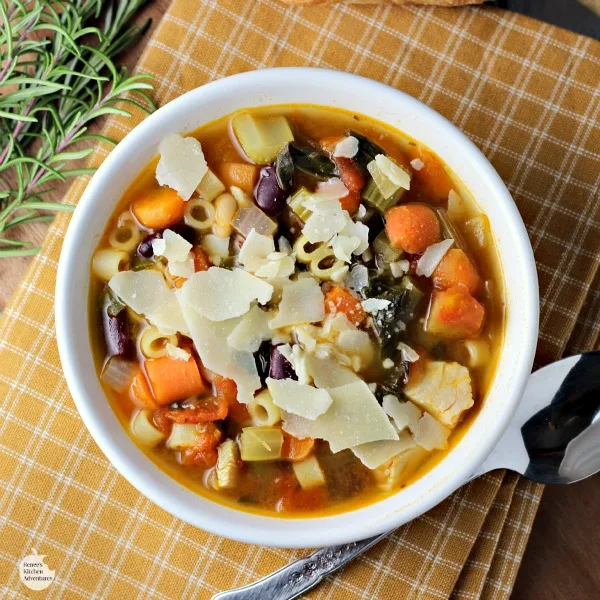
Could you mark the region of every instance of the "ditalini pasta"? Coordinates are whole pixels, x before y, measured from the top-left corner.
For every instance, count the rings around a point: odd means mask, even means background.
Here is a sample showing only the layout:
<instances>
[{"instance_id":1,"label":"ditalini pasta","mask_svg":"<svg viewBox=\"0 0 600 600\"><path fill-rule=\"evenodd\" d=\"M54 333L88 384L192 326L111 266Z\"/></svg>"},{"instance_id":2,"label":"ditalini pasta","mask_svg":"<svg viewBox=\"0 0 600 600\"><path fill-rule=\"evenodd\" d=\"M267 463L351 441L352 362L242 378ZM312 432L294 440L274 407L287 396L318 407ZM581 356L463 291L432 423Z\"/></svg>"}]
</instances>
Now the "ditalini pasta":
<instances>
[{"instance_id":1,"label":"ditalini pasta","mask_svg":"<svg viewBox=\"0 0 600 600\"><path fill-rule=\"evenodd\" d=\"M188 135L170 134L159 145L159 156L140 173L119 204L91 261L91 331L101 382L112 405L133 438L158 465L194 491L238 509L268 514L331 514L374 502L409 485L447 453L476 415L493 378L503 338L503 283L488 221L466 189L432 151L399 132L362 116L322 107L282 106L246 110L223 118Z\"/></svg>"}]
</instances>

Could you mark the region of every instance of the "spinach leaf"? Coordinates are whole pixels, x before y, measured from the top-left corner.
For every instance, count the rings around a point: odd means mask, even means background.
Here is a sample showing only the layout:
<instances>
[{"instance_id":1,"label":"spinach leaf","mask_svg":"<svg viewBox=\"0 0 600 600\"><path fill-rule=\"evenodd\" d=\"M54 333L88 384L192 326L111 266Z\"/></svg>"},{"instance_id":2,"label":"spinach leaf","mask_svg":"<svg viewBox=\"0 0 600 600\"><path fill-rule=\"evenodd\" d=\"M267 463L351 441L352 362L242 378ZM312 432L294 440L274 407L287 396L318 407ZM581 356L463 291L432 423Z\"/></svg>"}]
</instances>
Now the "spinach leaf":
<instances>
[{"instance_id":1,"label":"spinach leaf","mask_svg":"<svg viewBox=\"0 0 600 600\"><path fill-rule=\"evenodd\" d=\"M276 176L279 187L284 191L288 191L292 186L294 171L294 164L290 149L290 145L286 144L282 149L277 156L275 165L276 169Z\"/></svg>"},{"instance_id":2,"label":"spinach leaf","mask_svg":"<svg viewBox=\"0 0 600 600\"><path fill-rule=\"evenodd\" d=\"M335 163L326 155L313 148L309 147L299 146L294 143L289 143L289 149L295 168L304 173L319 180L326 180L339 174Z\"/></svg>"},{"instance_id":3,"label":"spinach leaf","mask_svg":"<svg viewBox=\"0 0 600 600\"><path fill-rule=\"evenodd\" d=\"M354 158L354 159L362 168L366 170L367 164L374 160L377 155L381 154L386 155L386 152L379 146L366 137L349 129L345 135L355 137L359 143L358 151Z\"/></svg>"}]
</instances>

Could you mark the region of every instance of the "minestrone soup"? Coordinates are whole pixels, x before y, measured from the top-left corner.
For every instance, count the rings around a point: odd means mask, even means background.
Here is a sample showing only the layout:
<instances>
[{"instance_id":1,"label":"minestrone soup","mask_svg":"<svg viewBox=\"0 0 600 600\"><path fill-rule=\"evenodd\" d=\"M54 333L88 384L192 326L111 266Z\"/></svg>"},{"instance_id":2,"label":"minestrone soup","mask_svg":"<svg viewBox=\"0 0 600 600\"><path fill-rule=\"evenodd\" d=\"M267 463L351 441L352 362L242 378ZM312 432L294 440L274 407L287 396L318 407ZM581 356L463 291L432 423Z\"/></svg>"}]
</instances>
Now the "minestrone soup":
<instances>
[{"instance_id":1,"label":"minestrone soup","mask_svg":"<svg viewBox=\"0 0 600 600\"><path fill-rule=\"evenodd\" d=\"M143 169L123 197L92 259L91 330L99 376L111 403L130 435L157 465L198 493L236 508L289 517L341 512L378 500L415 480L447 453L474 417L492 380L503 341L503 284L489 223L465 188L433 152L397 131L361 115L315 106L281 106L240 111L184 136L172 133L161 142L158 157Z\"/></svg>"}]
</instances>

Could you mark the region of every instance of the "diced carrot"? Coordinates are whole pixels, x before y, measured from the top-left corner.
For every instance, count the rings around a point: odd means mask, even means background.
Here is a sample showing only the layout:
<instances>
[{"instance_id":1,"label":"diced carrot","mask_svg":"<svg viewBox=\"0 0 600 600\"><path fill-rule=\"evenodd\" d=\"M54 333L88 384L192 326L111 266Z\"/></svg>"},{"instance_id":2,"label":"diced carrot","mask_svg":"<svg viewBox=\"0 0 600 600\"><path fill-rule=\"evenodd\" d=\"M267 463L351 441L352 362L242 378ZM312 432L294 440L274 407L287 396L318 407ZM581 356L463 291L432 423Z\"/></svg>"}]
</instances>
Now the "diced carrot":
<instances>
[{"instance_id":1,"label":"diced carrot","mask_svg":"<svg viewBox=\"0 0 600 600\"><path fill-rule=\"evenodd\" d=\"M437 289L447 289L459 285L464 285L468 290L471 295L476 295L481 287L481 279L475 267L465 252L457 248L449 250L440 262L432 274L432 278L434 285Z\"/></svg>"},{"instance_id":2,"label":"diced carrot","mask_svg":"<svg viewBox=\"0 0 600 600\"><path fill-rule=\"evenodd\" d=\"M343 209L348 211L351 216L356 212L360 205L361 197L361 193L365 183L365 179L363 173L358 165L351 158L337 157L333 159L337 165L340 172L340 178L350 193L339 199Z\"/></svg>"},{"instance_id":3,"label":"diced carrot","mask_svg":"<svg viewBox=\"0 0 600 600\"><path fill-rule=\"evenodd\" d=\"M443 201L447 200L450 190L454 187L452 181L445 169L441 161L432 153L421 147L414 150L411 155L411 159L416 158L420 159L424 164L421 170L415 170L413 176L415 187L424 192L425 196L437 201Z\"/></svg>"},{"instance_id":4,"label":"diced carrot","mask_svg":"<svg viewBox=\"0 0 600 600\"><path fill-rule=\"evenodd\" d=\"M477 337L481 330L485 314L485 309L469 292L465 286L460 285L446 290L434 290L426 326L427 332L453 339L467 339Z\"/></svg>"},{"instance_id":5,"label":"diced carrot","mask_svg":"<svg viewBox=\"0 0 600 600\"><path fill-rule=\"evenodd\" d=\"M233 380L217 375L214 380L214 385L217 397L224 400L227 404L229 412L228 415L231 420L237 423L243 423L249 419L249 413L245 404L240 403L237 399L237 388L236 384Z\"/></svg>"},{"instance_id":6,"label":"diced carrot","mask_svg":"<svg viewBox=\"0 0 600 600\"><path fill-rule=\"evenodd\" d=\"M160 187L133 201L132 206L133 213L143 226L152 229L163 229L172 225L182 219L185 207L185 203L175 190L168 187Z\"/></svg>"},{"instance_id":7,"label":"diced carrot","mask_svg":"<svg viewBox=\"0 0 600 600\"><path fill-rule=\"evenodd\" d=\"M130 386L130 396L135 403L139 406L150 409L155 409L158 405L154 398L147 381L146 377L142 371L140 370L133 379Z\"/></svg>"},{"instance_id":8,"label":"diced carrot","mask_svg":"<svg viewBox=\"0 0 600 600\"><path fill-rule=\"evenodd\" d=\"M224 185L228 188L235 186L240 188L250 194L252 194L258 178L258 166L245 163L226 163L221 164L219 168L220 177Z\"/></svg>"},{"instance_id":9,"label":"diced carrot","mask_svg":"<svg viewBox=\"0 0 600 600\"><path fill-rule=\"evenodd\" d=\"M208 255L204 249L198 246L194 246L192 250L192 254L194 263L194 268L195 272L206 271L212 266Z\"/></svg>"},{"instance_id":10,"label":"diced carrot","mask_svg":"<svg viewBox=\"0 0 600 600\"><path fill-rule=\"evenodd\" d=\"M283 431L283 437L284 439L282 449L282 458L295 462L303 460L308 457L314 448L315 440L311 438L299 439Z\"/></svg>"},{"instance_id":11,"label":"diced carrot","mask_svg":"<svg viewBox=\"0 0 600 600\"><path fill-rule=\"evenodd\" d=\"M440 240L440 225L436 214L429 206L422 204L410 204L394 207L386 213L386 230L390 243L393 247L402 249L411 254L418 254L424 252L428 246Z\"/></svg>"},{"instance_id":12,"label":"diced carrot","mask_svg":"<svg viewBox=\"0 0 600 600\"><path fill-rule=\"evenodd\" d=\"M196 361L191 357L186 361L174 359L168 356L146 360L145 365L146 372L156 401L160 406L192 396L205 393L208 389L200 374Z\"/></svg>"},{"instance_id":13,"label":"diced carrot","mask_svg":"<svg viewBox=\"0 0 600 600\"><path fill-rule=\"evenodd\" d=\"M166 417L175 423L184 424L194 424L222 420L227 417L229 408L226 400L223 398L209 396L201 398L194 398L183 402L183 408L179 409L173 409L167 412Z\"/></svg>"},{"instance_id":14,"label":"diced carrot","mask_svg":"<svg viewBox=\"0 0 600 600\"><path fill-rule=\"evenodd\" d=\"M191 448L185 449L180 455L180 462L187 466L194 466L211 467L215 465L218 457L217 448L222 436L220 429L214 423L211 422L207 423L202 423L198 424L199 435L197 444Z\"/></svg>"},{"instance_id":15,"label":"diced carrot","mask_svg":"<svg viewBox=\"0 0 600 600\"><path fill-rule=\"evenodd\" d=\"M362 307L360 300L353 296L350 292L339 286L334 286L325 294L325 311L329 314L344 313L350 322L357 326L363 323L367 316Z\"/></svg>"}]
</instances>

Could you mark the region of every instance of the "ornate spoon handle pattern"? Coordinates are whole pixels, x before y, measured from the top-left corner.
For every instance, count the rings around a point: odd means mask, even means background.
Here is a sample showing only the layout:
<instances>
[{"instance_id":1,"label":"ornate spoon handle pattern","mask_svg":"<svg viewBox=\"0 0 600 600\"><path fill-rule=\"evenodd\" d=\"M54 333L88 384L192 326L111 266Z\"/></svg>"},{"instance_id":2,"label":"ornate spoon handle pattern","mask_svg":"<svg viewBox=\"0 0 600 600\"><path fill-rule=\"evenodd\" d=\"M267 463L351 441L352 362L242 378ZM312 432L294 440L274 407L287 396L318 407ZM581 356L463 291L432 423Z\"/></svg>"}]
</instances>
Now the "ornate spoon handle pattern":
<instances>
[{"instance_id":1,"label":"ornate spoon handle pattern","mask_svg":"<svg viewBox=\"0 0 600 600\"><path fill-rule=\"evenodd\" d=\"M291 600L304 593L317 584L325 577L345 564L389 534L387 533L356 542L321 549L306 557L298 560L254 583L244 587L222 592L213 596L213 600Z\"/></svg>"}]
</instances>

